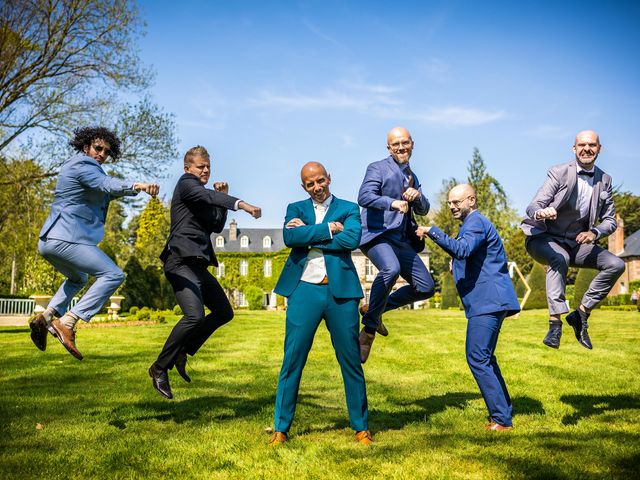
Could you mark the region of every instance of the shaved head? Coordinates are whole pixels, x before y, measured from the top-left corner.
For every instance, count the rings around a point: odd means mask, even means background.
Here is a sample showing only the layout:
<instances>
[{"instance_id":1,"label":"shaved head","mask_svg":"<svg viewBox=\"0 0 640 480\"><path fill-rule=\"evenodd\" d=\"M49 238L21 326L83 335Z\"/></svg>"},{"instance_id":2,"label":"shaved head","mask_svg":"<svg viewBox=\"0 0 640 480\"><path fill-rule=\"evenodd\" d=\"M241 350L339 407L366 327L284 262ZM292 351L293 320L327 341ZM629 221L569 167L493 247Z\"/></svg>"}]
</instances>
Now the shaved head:
<instances>
[{"instance_id":1,"label":"shaved head","mask_svg":"<svg viewBox=\"0 0 640 480\"><path fill-rule=\"evenodd\" d=\"M586 170L592 170L602 147L600 143L598 134L592 130L583 130L576 135L573 150L576 160L580 167Z\"/></svg>"},{"instance_id":2,"label":"shaved head","mask_svg":"<svg viewBox=\"0 0 640 480\"><path fill-rule=\"evenodd\" d=\"M454 218L463 221L472 212L476 209L476 196L474 188L468 184L458 184L449 191L448 198L448 205Z\"/></svg>"},{"instance_id":3,"label":"shaved head","mask_svg":"<svg viewBox=\"0 0 640 480\"><path fill-rule=\"evenodd\" d=\"M308 162L301 168L301 175L302 187L316 203L323 203L331 194L329 188L331 182L331 178L323 165L318 162Z\"/></svg>"},{"instance_id":4,"label":"shaved head","mask_svg":"<svg viewBox=\"0 0 640 480\"><path fill-rule=\"evenodd\" d=\"M574 145L578 144L580 140L584 139L592 141L595 141L598 145L600 144L599 140L599 136L595 131L591 130L584 130L579 132L576 136Z\"/></svg>"},{"instance_id":5,"label":"shaved head","mask_svg":"<svg viewBox=\"0 0 640 480\"><path fill-rule=\"evenodd\" d=\"M411 156L414 145L410 132L406 128L400 127L395 127L389 131L387 135L387 148L394 160L399 164L404 164L408 163Z\"/></svg>"}]
</instances>

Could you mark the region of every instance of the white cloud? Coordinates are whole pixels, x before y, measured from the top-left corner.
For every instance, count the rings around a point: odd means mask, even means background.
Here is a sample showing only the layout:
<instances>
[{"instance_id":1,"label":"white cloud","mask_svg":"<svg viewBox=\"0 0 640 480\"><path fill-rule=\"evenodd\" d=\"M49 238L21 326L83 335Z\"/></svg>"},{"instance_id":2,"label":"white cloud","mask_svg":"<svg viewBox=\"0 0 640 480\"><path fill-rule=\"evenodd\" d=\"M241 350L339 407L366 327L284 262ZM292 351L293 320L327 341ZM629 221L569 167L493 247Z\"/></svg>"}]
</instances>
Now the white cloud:
<instances>
[{"instance_id":1,"label":"white cloud","mask_svg":"<svg viewBox=\"0 0 640 480\"><path fill-rule=\"evenodd\" d=\"M368 99L329 90L316 95L282 94L267 91L263 91L257 98L251 99L248 102L250 106L267 107L280 107L292 109L342 109L347 108L366 109L371 103Z\"/></svg>"},{"instance_id":2,"label":"white cloud","mask_svg":"<svg viewBox=\"0 0 640 480\"><path fill-rule=\"evenodd\" d=\"M533 127L524 133L529 136L541 138L552 139L556 139L571 138L574 134L568 127L555 125L544 124Z\"/></svg>"},{"instance_id":3,"label":"white cloud","mask_svg":"<svg viewBox=\"0 0 640 480\"><path fill-rule=\"evenodd\" d=\"M503 110L483 110L465 107L454 106L448 107L430 107L424 111L403 112L399 111L394 113L396 117L406 118L423 122L429 124L435 124L447 126L478 126L494 122L502 119L507 115Z\"/></svg>"}]
</instances>

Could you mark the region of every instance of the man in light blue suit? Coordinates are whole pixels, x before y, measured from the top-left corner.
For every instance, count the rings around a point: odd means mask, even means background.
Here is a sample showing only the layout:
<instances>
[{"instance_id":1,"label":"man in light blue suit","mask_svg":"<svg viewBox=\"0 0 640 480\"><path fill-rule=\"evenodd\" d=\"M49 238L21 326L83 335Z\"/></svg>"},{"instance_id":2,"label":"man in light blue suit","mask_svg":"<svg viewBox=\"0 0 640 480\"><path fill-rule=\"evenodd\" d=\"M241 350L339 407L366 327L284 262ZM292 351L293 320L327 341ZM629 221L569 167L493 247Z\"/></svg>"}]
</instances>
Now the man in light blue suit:
<instances>
[{"instance_id":1,"label":"man in light blue suit","mask_svg":"<svg viewBox=\"0 0 640 480\"><path fill-rule=\"evenodd\" d=\"M39 349L45 350L48 331L78 360L84 358L75 345L75 324L80 319L87 322L95 315L124 280L124 274L105 253L96 246L104 237L104 226L110 199L121 196L133 196L142 191L154 196L159 192L159 185L121 180L107 175L101 167L108 157L115 159L120 155L120 141L114 133L103 127L77 129L69 144L78 152L62 165L57 181L54 199L49 215L40 232L38 246L39 253L61 273L67 278L59 288L44 312L37 315L30 324L32 340ZM68 311L70 301L87 283L89 274L97 279L75 306Z\"/></svg>"},{"instance_id":2,"label":"man in light blue suit","mask_svg":"<svg viewBox=\"0 0 640 480\"><path fill-rule=\"evenodd\" d=\"M466 340L466 356L468 364L479 387L489 412L489 424L484 428L496 431L504 431L512 429L512 403L494 353L503 319L520 311L515 291L508 273L507 260L502 241L493 224L476 209L476 198L474 189L470 185L460 184L450 190L447 202L454 217L461 221L462 225L456 238L451 238L436 226L419 227L417 233L420 237L426 235L453 257L453 274L468 322Z\"/></svg>"},{"instance_id":3,"label":"man in light blue suit","mask_svg":"<svg viewBox=\"0 0 640 480\"><path fill-rule=\"evenodd\" d=\"M331 178L322 165L316 162L309 162L301 170L302 187L312 198L290 204L287 209L283 233L285 244L292 249L274 291L288 298L284 352L284 357L277 387L274 420L274 433L269 442L270 447L285 443L294 416L301 376L317 328L324 317L342 373L351 427L356 431L355 440L361 444L371 444L373 439L368 429L368 413L365 380L359 356L358 335L358 304L363 295L356 270L351 258L351 251L358 247L361 234L360 217L357 204L331 196L329 188Z\"/></svg>"},{"instance_id":4,"label":"man in light blue suit","mask_svg":"<svg viewBox=\"0 0 640 480\"><path fill-rule=\"evenodd\" d=\"M362 236L360 248L379 271L372 285L369 303L361 308L363 328L359 337L362 363L367 361L376 332L385 336L389 333L380 319L384 312L431 297L435 290L434 281L418 254L424 249L424 241L415 236L417 225L412 213L426 216L431 206L422 192L420 183L409 164L414 145L411 135L405 128L395 127L387 134L387 146L390 156L369 165L359 191L358 202L362 209ZM400 275L408 284L391 294L392 289Z\"/></svg>"}]
</instances>

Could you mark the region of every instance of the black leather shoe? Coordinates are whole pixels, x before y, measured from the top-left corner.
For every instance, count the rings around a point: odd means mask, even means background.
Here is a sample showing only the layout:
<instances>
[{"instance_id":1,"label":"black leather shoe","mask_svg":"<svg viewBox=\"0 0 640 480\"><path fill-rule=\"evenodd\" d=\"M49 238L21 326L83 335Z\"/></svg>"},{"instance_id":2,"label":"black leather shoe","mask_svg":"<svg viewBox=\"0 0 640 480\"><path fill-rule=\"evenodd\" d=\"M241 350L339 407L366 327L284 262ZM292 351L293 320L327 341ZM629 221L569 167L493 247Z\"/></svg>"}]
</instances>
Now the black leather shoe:
<instances>
[{"instance_id":1,"label":"black leather shoe","mask_svg":"<svg viewBox=\"0 0 640 480\"><path fill-rule=\"evenodd\" d=\"M186 353L182 352L176 359L175 364L176 369L179 374L186 382L190 383L191 379L190 378L186 371L187 357Z\"/></svg>"},{"instance_id":2,"label":"black leather shoe","mask_svg":"<svg viewBox=\"0 0 640 480\"><path fill-rule=\"evenodd\" d=\"M160 368L159 369L154 362L149 369L148 372L152 380L153 387L157 390L159 394L169 399L173 399L173 395L170 386L167 371Z\"/></svg>"},{"instance_id":3,"label":"black leather shoe","mask_svg":"<svg viewBox=\"0 0 640 480\"><path fill-rule=\"evenodd\" d=\"M588 349L593 349L588 333L588 320L589 314L586 313L579 310L575 310L565 317L567 322L573 329L576 338L581 345Z\"/></svg>"},{"instance_id":4,"label":"black leather shoe","mask_svg":"<svg viewBox=\"0 0 640 480\"><path fill-rule=\"evenodd\" d=\"M560 321L556 322L549 322L549 329L543 341L544 344L552 348L558 349L560 345L560 341L562 334L562 324Z\"/></svg>"},{"instance_id":5,"label":"black leather shoe","mask_svg":"<svg viewBox=\"0 0 640 480\"><path fill-rule=\"evenodd\" d=\"M31 339L37 348L45 352L47 341L47 336L48 332L46 320L42 314L37 314L33 320L29 324L31 331Z\"/></svg>"}]
</instances>

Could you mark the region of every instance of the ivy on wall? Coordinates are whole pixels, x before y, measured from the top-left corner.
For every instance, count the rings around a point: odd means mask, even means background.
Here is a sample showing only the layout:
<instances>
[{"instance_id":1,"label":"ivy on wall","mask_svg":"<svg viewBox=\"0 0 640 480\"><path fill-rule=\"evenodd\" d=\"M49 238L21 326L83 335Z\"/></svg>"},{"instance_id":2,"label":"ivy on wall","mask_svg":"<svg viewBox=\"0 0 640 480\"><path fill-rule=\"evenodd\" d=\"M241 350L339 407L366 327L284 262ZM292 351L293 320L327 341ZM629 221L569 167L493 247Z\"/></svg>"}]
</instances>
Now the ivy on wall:
<instances>
[{"instance_id":1,"label":"ivy on wall","mask_svg":"<svg viewBox=\"0 0 640 480\"><path fill-rule=\"evenodd\" d=\"M216 267L211 267L211 273L216 277L222 288L228 291L237 290L242 291L249 286L255 286L261 289L266 293L271 292L275 286L289 254L289 249L284 249L277 252L257 252L253 253L245 252L216 252L216 256L219 264L224 263L225 269L224 276L218 277ZM271 258L272 264L270 277L264 277L264 261ZM240 275L240 264L241 260L248 260L248 271L246 276Z\"/></svg>"}]
</instances>

